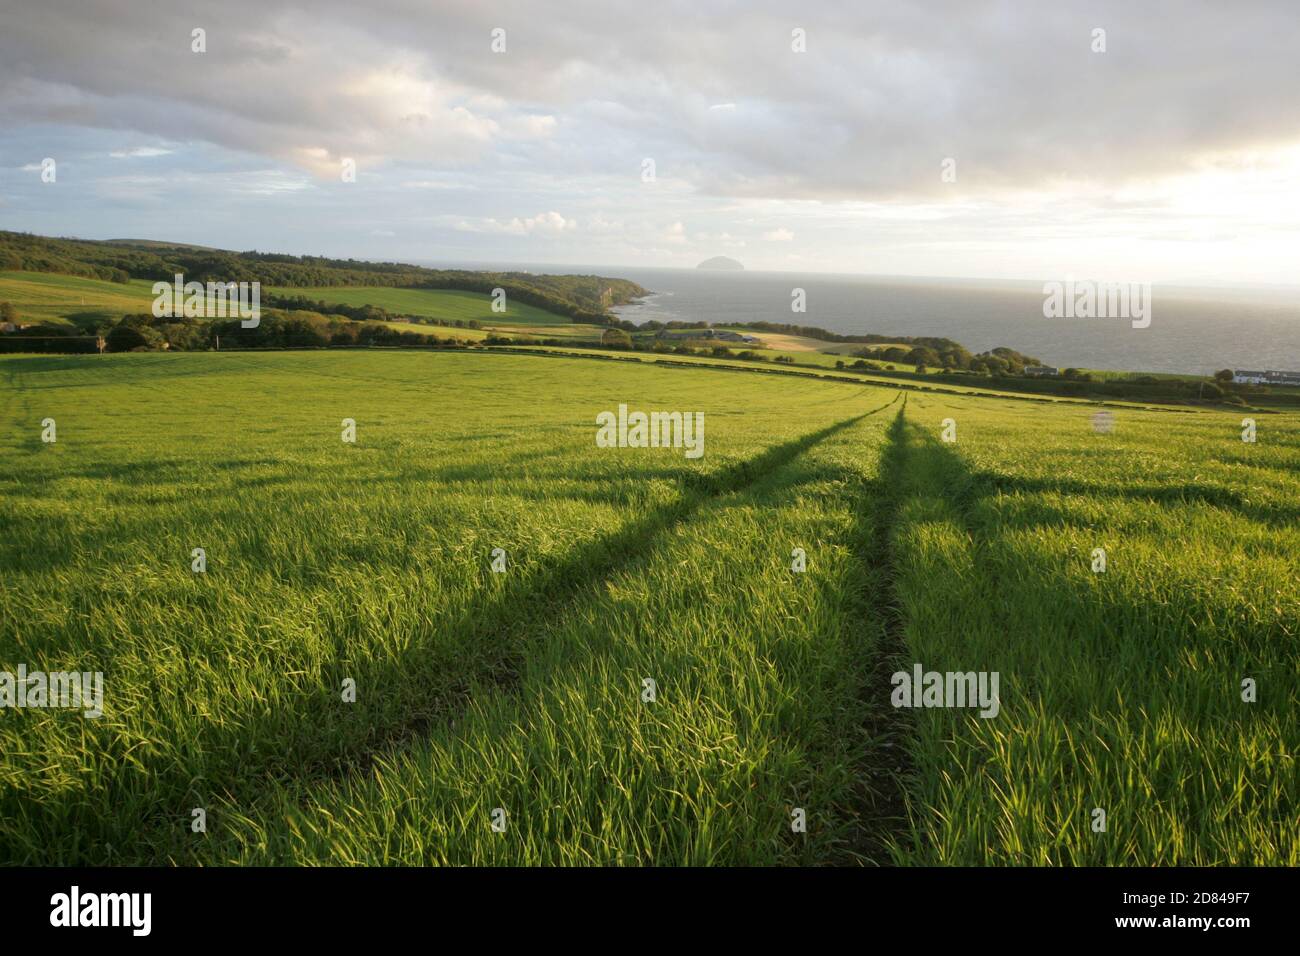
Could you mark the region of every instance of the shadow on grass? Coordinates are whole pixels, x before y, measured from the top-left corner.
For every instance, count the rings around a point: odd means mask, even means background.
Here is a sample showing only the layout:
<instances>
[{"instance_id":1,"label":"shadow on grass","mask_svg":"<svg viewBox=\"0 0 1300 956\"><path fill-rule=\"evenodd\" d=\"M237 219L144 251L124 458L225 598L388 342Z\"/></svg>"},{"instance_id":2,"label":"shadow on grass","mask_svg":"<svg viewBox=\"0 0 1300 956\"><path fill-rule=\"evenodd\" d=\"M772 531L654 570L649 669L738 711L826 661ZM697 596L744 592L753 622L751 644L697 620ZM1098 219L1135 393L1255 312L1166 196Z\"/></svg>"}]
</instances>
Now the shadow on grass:
<instances>
[{"instance_id":1,"label":"shadow on grass","mask_svg":"<svg viewBox=\"0 0 1300 956\"><path fill-rule=\"evenodd\" d=\"M767 644L761 654L782 676L783 691L808 707L773 723L742 721L741 737L755 731L772 744L761 749L773 761L759 760L750 770L751 786L770 793L784 793L791 784L788 760L797 754L799 781L830 785L830 791L813 788L831 812L814 837L799 837L782 826L785 802L773 816L774 832L785 836L777 859L759 857L762 862L845 863L880 862L859 852L867 834L894 823L881 818L885 804L873 779L869 801L855 784L880 771L884 762L873 748L870 762L860 764L864 744L878 745L881 734L857 734L863 703L859 685L881 649L877 582L863 563L883 515L878 502L889 479L866 479L860 468L801 453L774 461L772 468L755 470L752 480L737 478L699 499L703 507L666 526L606 572L635 576L673 552L677 539L731 508L749 511L764 525L766 511L779 527L807 501L815 511L822 500L850 504L852 518L844 527L849 554L832 577L812 576L827 615L815 633L822 667L783 669L783 644ZM524 732L537 725L530 694L513 697L520 684L532 688L561 681L570 629L586 627L609 596L605 578L588 574L571 597L515 635L514 672L498 684L480 683L467 689L466 697L483 703L488 695L508 695L509 723ZM359 754L333 779L298 777L277 796L303 808L366 779L371 766L401 766L405 752L419 765L421 742L433 736L442 747L459 748L462 733L477 741L476 730L460 726L461 705L402 736L390 738L382 748ZM683 580L672 585L668 602L710 601L714 583ZM249 813L273 829L284 805L270 795ZM667 672L682 673L700 664L685 650L657 661ZM598 659L616 655L615 644L594 652L583 650L583 665L599 669ZM735 847L739 859L752 861L753 846ZM635 854L608 862L648 862ZM764 559L748 552L740 564ZM727 618L728 624L742 628L743 618ZM860 418L835 426L835 430L860 422ZM472 743L466 759L475 760ZM672 788L671 778L659 785Z\"/></svg>"},{"instance_id":2,"label":"shadow on grass","mask_svg":"<svg viewBox=\"0 0 1300 956\"><path fill-rule=\"evenodd\" d=\"M524 637L622 568L650 552L659 536L720 496L743 489L784 466L815 445L889 406L883 406L782 444L684 484L682 495L608 536L575 549L562 560L522 578L492 575L486 598L464 608L442 628L405 649L399 660L331 660L322 667L319 691L305 695L293 712L229 714L226 724L209 723L179 746L185 754L206 755L197 766L184 763L174 752L139 751L116 763L94 790L67 789L35 805L14 789L0 797L0 819L6 819L9 847L4 862L87 863L172 860L192 854L194 845L176 807L202 806L213 793L239 806L251 802L270 780L337 774L369 765L374 755L423 733L432 723L453 717L478 692L514 688L526 648ZM384 689L354 705L340 704L337 688L343 676L355 678L358 687Z\"/></svg>"},{"instance_id":3,"label":"shadow on grass","mask_svg":"<svg viewBox=\"0 0 1300 956\"><path fill-rule=\"evenodd\" d=\"M1006 535L1030 523L993 498L1006 493L1024 494L1030 516L1036 516L1035 495L1059 494L1130 500L1154 509L1201 503L1234 511L1263 525L1281 525L1279 511L1251 504L1233 491L1192 483L1169 488L1094 486L1071 479L1024 479L974 469L956 447L941 443L930 431L907 425L905 495L947 507L925 511L927 521L937 514L960 534L965 552L955 565L939 546L910 570L910 596L915 604L938 605L954 599L944 582L960 583L965 599L979 604L947 619L937 614L928 630L912 632L914 660L928 662L935 654L958 655L979 647L989 669L1001 671L1003 712L1015 724L1031 725L1036 712L1047 718L1037 725L1044 741L1057 731L1075 739L1105 767L1130 751L1149 745L1157 756L1150 772L1153 801L1180 807L1189 823L1209 819L1239 798L1231 774L1220 779L1213 756L1186 745L1202 731L1241 728L1242 739L1290 713L1280 698L1251 707L1238 706L1234 681L1247 673L1275 686L1294 673L1294 637L1283 613L1261 610L1206 576L1206 586L1181 589L1170 595L1069 568L1066 560L1033 562ZM969 714L938 710L917 717L931 723L930 752L916 751L913 757L919 770L909 791L916 828L899 861L935 862L924 834L943 830L925 815L947 778L973 773L990 757L959 729ZM1002 788L1032 787L1032 776L1054 766L1047 757L1043 766L998 767ZM945 752L953 739L977 749ZM1189 736L1158 735L1172 725ZM1188 664L1203 655L1214 667ZM982 843L963 849L984 852Z\"/></svg>"},{"instance_id":4,"label":"shadow on grass","mask_svg":"<svg viewBox=\"0 0 1300 956\"><path fill-rule=\"evenodd\" d=\"M891 674L910 667L902 614L896 591L893 537L904 492L905 466L908 456L906 397L888 428L876 479L867 486L846 539L852 558L845 570L845 584L856 578L863 582L862 588L842 587L846 600L840 614L841 627L849 632L847 639L865 652L858 696L860 700L858 738L853 806L841 809L852 817L851 837L834 861L884 865L890 863L890 846L908 830L907 792L915 772L908 743L914 731L910 712L890 706Z\"/></svg>"},{"instance_id":5,"label":"shadow on grass","mask_svg":"<svg viewBox=\"0 0 1300 956\"><path fill-rule=\"evenodd\" d=\"M1127 486L1099 485L1059 478L1036 479L982 472L968 472L963 486L968 496L972 493L979 497L995 492L1008 493L1077 495L1083 497L1121 499L1138 503L1150 503L1165 507L1179 507L1189 505L1206 505L1235 513L1252 521L1274 527L1293 528L1300 520L1300 507L1258 504L1237 490L1196 482L1160 486L1135 484Z\"/></svg>"}]
</instances>

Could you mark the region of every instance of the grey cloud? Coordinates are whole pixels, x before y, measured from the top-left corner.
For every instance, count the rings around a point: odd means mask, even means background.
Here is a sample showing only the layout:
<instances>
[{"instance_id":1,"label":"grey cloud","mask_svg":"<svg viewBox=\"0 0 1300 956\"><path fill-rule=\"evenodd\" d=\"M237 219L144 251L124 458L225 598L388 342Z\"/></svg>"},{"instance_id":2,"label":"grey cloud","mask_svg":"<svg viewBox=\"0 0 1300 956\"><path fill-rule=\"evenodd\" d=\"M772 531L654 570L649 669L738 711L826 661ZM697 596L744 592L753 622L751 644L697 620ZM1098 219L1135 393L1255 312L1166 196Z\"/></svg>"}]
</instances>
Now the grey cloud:
<instances>
[{"instance_id":1,"label":"grey cloud","mask_svg":"<svg viewBox=\"0 0 1300 956\"><path fill-rule=\"evenodd\" d=\"M656 157L661 176L685 177L698 190L721 195L839 199L939 196L941 159L956 158L961 192L995 191L1077 178L1111 183L1183 170L1199 157L1230 145L1279 143L1300 138L1292 62L1300 18L1292 2L1069 3L947 2L924 5L637 2L493 3L402 0L357 4L326 0L305 5L229 0L218 5L182 0L164 6L48 0L6 17L0 40L0 119L10 123L55 121L135 131L172 140L199 139L324 170L346 154L374 163L421 160L434 169L473 166L503 174L523 168L556 176L633 175L642 155ZM191 54L188 35L195 25L208 30L208 53ZM507 30L507 54L489 52L489 30ZM807 30L808 53L790 52L790 30ZM1089 51L1092 28L1107 29L1107 53ZM555 116L553 129L526 122L530 115Z\"/></svg>"}]
</instances>

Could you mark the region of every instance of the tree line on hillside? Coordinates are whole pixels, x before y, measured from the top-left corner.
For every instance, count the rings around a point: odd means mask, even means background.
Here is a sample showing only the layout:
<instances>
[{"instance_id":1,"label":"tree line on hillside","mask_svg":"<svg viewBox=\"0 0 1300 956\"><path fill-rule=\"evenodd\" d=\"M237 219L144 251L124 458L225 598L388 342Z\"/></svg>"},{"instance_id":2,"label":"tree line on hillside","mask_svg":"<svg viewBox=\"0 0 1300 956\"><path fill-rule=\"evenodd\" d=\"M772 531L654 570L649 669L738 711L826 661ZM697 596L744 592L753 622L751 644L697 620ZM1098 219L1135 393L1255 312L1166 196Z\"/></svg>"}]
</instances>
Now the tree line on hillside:
<instances>
[{"instance_id":1,"label":"tree line on hillside","mask_svg":"<svg viewBox=\"0 0 1300 956\"><path fill-rule=\"evenodd\" d=\"M256 328L243 328L240 319L216 320L176 317L156 317L148 313L124 316L104 337L107 352L166 350L192 351L216 348L279 348L373 346L455 346L468 344L471 340L398 330L378 322L358 321L346 317L302 310L263 309Z\"/></svg>"},{"instance_id":2,"label":"tree line on hillside","mask_svg":"<svg viewBox=\"0 0 1300 956\"><path fill-rule=\"evenodd\" d=\"M899 364L921 370L934 369L958 370L991 375L1021 375L1027 366L1042 366L1042 360L1007 347L999 347L975 355L955 342L939 348L923 345L906 348L899 346L854 350L853 355L864 360Z\"/></svg>"}]
</instances>

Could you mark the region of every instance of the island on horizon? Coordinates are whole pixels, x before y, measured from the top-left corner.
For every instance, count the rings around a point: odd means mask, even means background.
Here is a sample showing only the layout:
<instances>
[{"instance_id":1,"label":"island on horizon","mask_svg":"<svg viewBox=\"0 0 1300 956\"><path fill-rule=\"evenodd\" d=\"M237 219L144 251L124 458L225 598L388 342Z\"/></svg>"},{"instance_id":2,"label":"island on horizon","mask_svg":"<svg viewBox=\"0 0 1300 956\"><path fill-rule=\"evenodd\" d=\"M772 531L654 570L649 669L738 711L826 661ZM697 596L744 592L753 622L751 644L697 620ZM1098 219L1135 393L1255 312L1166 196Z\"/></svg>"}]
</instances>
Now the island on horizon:
<instances>
[{"instance_id":1,"label":"island on horizon","mask_svg":"<svg viewBox=\"0 0 1300 956\"><path fill-rule=\"evenodd\" d=\"M715 256L698 264L696 268L706 270L735 271L743 271L745 267L738 261L732 258L725 256Z\"/></svg>"}]
</instances>

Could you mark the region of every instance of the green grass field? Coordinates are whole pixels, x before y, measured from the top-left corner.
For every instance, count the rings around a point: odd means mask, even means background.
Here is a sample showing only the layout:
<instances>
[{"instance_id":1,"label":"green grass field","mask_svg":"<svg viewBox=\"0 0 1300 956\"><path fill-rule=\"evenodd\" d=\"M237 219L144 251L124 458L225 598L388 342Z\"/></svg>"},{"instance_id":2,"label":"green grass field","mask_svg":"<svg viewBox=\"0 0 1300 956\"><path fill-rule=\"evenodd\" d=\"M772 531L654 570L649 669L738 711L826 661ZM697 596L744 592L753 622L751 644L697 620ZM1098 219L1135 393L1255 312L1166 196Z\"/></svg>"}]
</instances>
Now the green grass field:
<instances>
[{"instance_id":1,"label":"green grass field","mask_svg":"<svg viewBox=\"0 0 1300 956\"><path fill-rule=\"evenodd\" d=\"M396 314L427 317L451 321L479 320L486 328L550 337L599 339L601 328L571 322L567 318L530 305L508 301L505 313L493 313L490 296L474 292L376 287L347 287L265 288L265 292L290 296L301 295L330 304L378 306ZM13 303L23 322L86 327L117 321L124 315L150 312L154 299L151 280L133 280L124 284L53 273L0 271L0 300ZM424 334L442 335L437 326L392 321L392 327ZM457 329L461 338L483 338L486 331Z\"/></svg>"},{"instance_id":2,"label":"green grass field","mask_svg":"<svg viewBox=\"0 0 1300 956\"><path fill-rule=\"evenodd\" d=\"M874 384L525 354L380 351L0 356L4 427L0 431L0 669L103 671L105 716L54 709L0 709L0 863L643 864L1299 864L1295 747L1300 735L1300 420L1260 414L1256 443L1241 442L1241 414L1113 409L1114 430L1094 431L1091 406L908 392ZM618 407L705 412L706 450L596 448L595 415ZM999 714L986 720L970 709L891 707L891 673L924 669L1000 673ZM806 550L807 572L791 571L792 549ZM342 419L356 420L356 443L341 441ZM57 421L57 442L42 442L43 419ZM197 547L206 549L207 573L190 570ZM505 550L505 573L491 571L493 548ZM955 421L956 443L940 441L945 418ZM193 809L206 811L206 833L192 830ZM1106 572L1091 570L1097 547L1107 550ZM1256 681L1258 700L1242 701L1245 678Z\"/></svg>"},{"instance_id":3,"label":"green grass field","mask_svg":"<svg viewBox=\"0 0 1300 956\"><path fill-rule=\"evenodd\" d=\"M300 295L329 304L340 304L352 306L374 305L396 314L450 320L479 321L486 327L507 326L513 327L554 325L585 328L592 337L599 337L600 330L594 326L582 326L570 322L567 318L531 305L507 300L505 312L493 312L491 295L468 291L374 287L307 287L303 288L267 288L266 292L289 296Z\"/></svg>"},{"instance_id":4,"label":"green grass field","mask_svg":"<svg viewBox=\"0 0 1300 956\"><path fill-rule=\"evenodd\" d=\"M468 328L449 328L409 322L393 321L388 321L381 324L396 330L424 335L432 335L444 338L453 338L470 342L477 342L482 340L492 333L488 330Z\"/></svg>"},{"instance_id":5,"label":"green grass field","mask_svg":"<svg viewBox=\"0 0 1300 956\"><path fill-rule=\"evenodd\" d=\"M0 301L12 302L24 323L70 324L82 327L117 321L124 315L149 312L153 302L152 283L146 280L133 280L125 284L53 273L0 271Z\"/></svg>"}]
</instances>

